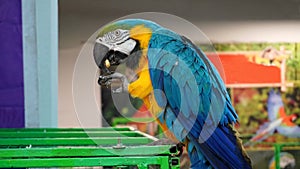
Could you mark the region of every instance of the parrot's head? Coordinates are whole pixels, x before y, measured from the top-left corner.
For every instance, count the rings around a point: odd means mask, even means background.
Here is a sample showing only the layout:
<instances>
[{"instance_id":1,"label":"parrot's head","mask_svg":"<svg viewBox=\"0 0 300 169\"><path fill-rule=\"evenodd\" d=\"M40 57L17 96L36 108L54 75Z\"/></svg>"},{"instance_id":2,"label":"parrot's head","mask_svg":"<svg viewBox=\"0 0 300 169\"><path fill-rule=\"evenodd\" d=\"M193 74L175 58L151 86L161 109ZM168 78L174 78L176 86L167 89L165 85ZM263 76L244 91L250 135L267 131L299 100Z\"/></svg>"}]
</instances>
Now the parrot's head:
<instances>
[{"instance_id":1,"label":"parrot's head","mask_svg":"<svg viewBox=\"0 0 300 169\"><path fill-rule=\"evenodd\" d=\"M298 116L297 114L294 114L290 115L290 119L293 123L294 122L297 120Z\"/></svg>"},{"instance_id":2,"label":"parrot's head","mask_svg":"<svg viewBox=\"0 0 300 169\"><path fill-rule=\"evenodd\" d=\"M143 55L143 50L146 50L148 47L148 43L150 39L152 31L158 28L158 25L150 21L139 19L128 19L124 20L120 20L109 24L103 27L100 31L96 39L93 53L95 61L97 65L100 69L102 75L108 75L114 73L109 67L118 65L125 62L127 66L133 69L139 64L135 63L138 62L140 57Z\"/></svg>"}]
</instances>

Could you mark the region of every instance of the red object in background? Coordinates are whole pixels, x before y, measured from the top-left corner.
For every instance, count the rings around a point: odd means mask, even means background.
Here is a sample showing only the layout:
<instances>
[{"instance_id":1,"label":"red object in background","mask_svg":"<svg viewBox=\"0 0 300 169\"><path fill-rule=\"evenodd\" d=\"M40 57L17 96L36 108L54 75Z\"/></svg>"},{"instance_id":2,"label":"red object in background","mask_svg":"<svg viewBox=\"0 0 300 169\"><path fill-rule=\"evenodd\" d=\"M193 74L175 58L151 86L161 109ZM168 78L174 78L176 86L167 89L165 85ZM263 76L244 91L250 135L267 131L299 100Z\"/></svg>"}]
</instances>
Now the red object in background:
<instances>
[{"instance_id":1,"label":"red object in background","mask_svg":"<svg viewBox=\"0 0 300 169\"><path fill-rule=\"evenodd\" d=\"M130 122L126 125L128 125L132 126L136 128L140 131L145 132L151 135L155 135L155 133L157 129L157 125L154 121L152 122ZM146 107L144 104L139 108L139 110L131 117L134 118L152 118L152 116L150 112Z\"/></svg>"},{"instance_id":2,"label":"red object in background","mask_svg":"<svg viewBox=\"0 0 300 169\"><path fill-rule=\"evenodd\" d=\"M279 67L273 66L269 66L255 63L249 61L247 57L247 53L218 53L219 59L218 59L216 54L207 54L208 58L212 61L220 73L226 85L243 85L260 84L264 84L281 83L281 71ZM222 64L220 67L220 63Z\"/></svg>"}]
</instances>

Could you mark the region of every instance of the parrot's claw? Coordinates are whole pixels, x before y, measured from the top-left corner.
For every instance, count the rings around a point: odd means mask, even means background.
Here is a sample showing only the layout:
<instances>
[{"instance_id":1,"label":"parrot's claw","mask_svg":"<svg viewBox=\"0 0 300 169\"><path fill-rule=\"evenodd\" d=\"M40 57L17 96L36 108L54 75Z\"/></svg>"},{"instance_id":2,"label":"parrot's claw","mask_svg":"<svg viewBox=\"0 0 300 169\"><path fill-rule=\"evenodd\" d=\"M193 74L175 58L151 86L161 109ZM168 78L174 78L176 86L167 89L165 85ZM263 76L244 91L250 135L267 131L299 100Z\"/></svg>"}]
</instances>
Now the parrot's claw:
<instances>
[{"instance_id":1,"label":"parrot's claw","mask_svg":"<svg viewBox=\"0 0 300 169\"><path fill-rule=\"evenodd\" d=\"M100 75L98 80L98 84L102 86L109 86L111 84L110 79L112 79L108 77L110 76L102 76Z\"/></svg>"},{"instance_id":2,"label":"parrot's claw","mask_svg":"<svg viewBox=\"0 0 300 169\"><path fill-rule=\"evenodd\" d=\"M172 145L169 149L170 153L174 156L179 157L181 156L184 150L184 145L185 147L184 143L178 142L180 143L176 143L169 139L163 138L164 139L160 139L156 141L155 141L148 145Z\"/></svg>"},{"instance_id":3,"label":"parrot's claw","mask_svg":"<svg viewBox=\"0 0 300 169\"><path fill-rule=\"evenodd\" d=\"M98 83L99 85L107 87L111 86L112 88L112 92L115 93L120 93L129 91L127 90L129 83L125 75L121 74L122 73L115 72L115 73L105 76L99 76Z\"/></svg>"},{"instance_id":4,"label":"parrot's claw","mask_svg":"<svg viewBox=\"0 0 300 169\"><path fill-rule=\"evenodd\" d=\"M179 152L177 155L178 157L181 156L184 151L184 148L185 144L180 142L176 144L177 149Z\"/></svg>"},{"instance_id":5,"label":"parrot's claw","mask_svg":"<svg viewBox=\"0 0 300 169\"><path fill-rule=\"evenodd\" d=\"M171 147L170 150L171 153L177 153L173 155L176 155L174 156L180 157L182 154L184 150L184 146L186 146L182 143L180 142L176 144L176 145Z\"/></svg>"}]
</instances>

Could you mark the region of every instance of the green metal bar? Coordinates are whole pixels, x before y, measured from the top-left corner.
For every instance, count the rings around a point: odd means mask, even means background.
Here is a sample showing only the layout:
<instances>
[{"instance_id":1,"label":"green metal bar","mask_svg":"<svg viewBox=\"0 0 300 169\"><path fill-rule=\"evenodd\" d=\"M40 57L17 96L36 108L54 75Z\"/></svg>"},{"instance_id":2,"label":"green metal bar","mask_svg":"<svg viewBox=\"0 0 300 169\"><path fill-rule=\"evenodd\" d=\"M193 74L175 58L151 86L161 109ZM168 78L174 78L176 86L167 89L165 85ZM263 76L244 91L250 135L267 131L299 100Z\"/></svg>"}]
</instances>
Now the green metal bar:
<instances>
[{"instance_id":1,"label":"green metal bar","mask_svg":"<svg viewBox=\"0 0 300 169\"><path fill-rule=\"evenodd\" d=\"M78 137L141 137L142 135L136 132L132 131L100 131L102 132L96 131L86 131L88 132L82 131L73 131L67 132L69 131L55 132L56 131L52 132L53 131L47 132L31 132L33 131L25 132L18 132L4 131L0 131L0 138L59 138Z\"/></svg>"},{"instance_id":2,"label":"green metal bar","mask_svg":"<svg viewBox=\"0 0 300 169\"><path fill-rule=\"evenodd\" d=\"M117 126L119 124L126 124L131 122L136 123L147 123L155 121L154 118L132 118L116 117L118 118L114 118L112 121L112 126ZM159 125L158 128L159 138L163 138L163 131L161 127Z\"/></svg>"},{"instance_id":3,"label":"green metal bar","mask_svg":"<svg viewBox=\"0 0 300 169\"><path fill-rule=\"evenodd\" d=\"M117 118L113 118L112 122L112 126L115 126L119 124L126 124L130 122L139 123L147 123L155 121L154 118L129 118L119 117L115 117Z\"/></svg>"},{"instance_id":4,"label":"green metal bar","mask_svg":"<svg viewBox=\"0 0 300 169\"><path fill-rule=\"evenodd\" d=\"M160 168L163 169L170 169L170 159L165 158L163 159L159 159L161 160L160 163Z\"/></svg>"},{"instance_id":5,"label":"green metal bar","mask_svg":"<svg viewBox=\"0 0 300 169\"><path fill-rule=\"evenodd\" d=\"M42 167L79 167L102 166L115 166L119 167L124 166L137 166L142 169L147 169L149 165L160 165L160 169L178 169L177 163L173 153L169 152L172 145L166 145L146 146L145 144L151 143L157 139L146 134L132 129L133 128L112 128L90 129L57 129L53 128L31 129L0 129L0 168L23 167L29 168Z\"/></svg>"},{"instance_id":6,"label":"green metal bar","mask_svg":"<svg viewBox=\"0 0 300 169\"><path fill-rule=\"evenodd\" d=\"M291 142L287 143L276 143L272 146L274 146L275 162L276 169L280 169L280 155L281 151L284 147L295 146L299 146L300 144L299 142Z\"/></svg>"},{"instance_id":7,"label":"green metal bar","mask_svg":"<svg viewBox=\"0 0 300 169\"><path fill-rule=\"evenodd\" d=\"M300 142L287 142L283 143L274 143L278 145L279 145L283 147L294 146L300 146Z\"/></svg>"},{"instance_id":8,"label":"green metal bar","mask_svg":"<svg viewBox=\"0 0 300 169\"><path fill-rule=\"evenodd\" d=\"M0 158L20 158L24 157L28 158L37 157L92 157L123 156L132 156L137 155L135 156L156 155L167 155L169 156L174 155L170 151L170 145L161 145L159 146L132 146L116 149L118 148L106 147L96 147L98 148L93 147L91 148L85 147L75 148L77 147L55 148L29 148L25 149L19 148L0 149Z\"/></svg>"},{"instance_id":9,"label":"green metal bar","mask_svg":"<svg viewBox=\"0 0 300 169\"><path fill-rule=\"evenodd\" d=\"M170 162L171 169L180 169L180 158L178 157L174 157L170 158L169 164Z\"/></svg>"},{"instance_id":10,"label":"green metal bar","mask_svg":"<svg viewBox=\"0 0 300 169\"><path fill-rule=\"evenodd\" d=\"M275 147L274 151L275 155L275 163L276 169L280 169L280 159L281 145L279 144L274 144L274 149Z\"/></svg>"},{"instance_id":11,"label":"green metal bar","mask_svg":"<svg viewBox=\"0 0 300 169\"><path fill-rule=\"evenodd\" d=\"M93 138L20 138L12 138L0 139L0 146L53 146L82 146L93 145L91 146L115 145L119 143L119 140L122 144L127 145L136 145L147 144L153 142L151 139L144 137L118 137L120 138L112 137L97 137Z\"/></svg>"},{"instance_id":12,"label":"green metal bar","mask_svg":"<svg viewBox=\"0 0 300 169\"><path fill-rule=\"evenodd\" d=\"M17 168L24 167L28 168L53 167L81 167L104 166L132 166L136 165L141 166L146 166L156 164L161 165L161 169L169 169L169 157L167 156L147 156L129 157L125 156L127 157L113 157L97 158L93 157L89 158L68 158L70 157L62 158L45 158L23 159L0 159L0 168Z\"/></svg>"},{"instance_id":13,"label":"green metal bar","mask_svg":"<svg viewBox=\"0 0 300 169\"><path fill-rule=\"evenodd\" d=\"M138 169L148 169L148 165L143 163L141 164L139 164L137 165Z\"/></svg>"},{"instance_id":14,"label":"green metal bar","mask_svg":"<svg viewBox=\"0 0 300 169\"><path fill-rule=\"evenodd\" d=\"M84 132L91 131L133 131L133 129L129 127L120 128L116 127L106 127L102 128L0 128L0 132L4 131L19 132L30 132L28 131L35 132L58 132L69 131L67 132L76 131L86 131Z\"/></svg>"}]
</instances>

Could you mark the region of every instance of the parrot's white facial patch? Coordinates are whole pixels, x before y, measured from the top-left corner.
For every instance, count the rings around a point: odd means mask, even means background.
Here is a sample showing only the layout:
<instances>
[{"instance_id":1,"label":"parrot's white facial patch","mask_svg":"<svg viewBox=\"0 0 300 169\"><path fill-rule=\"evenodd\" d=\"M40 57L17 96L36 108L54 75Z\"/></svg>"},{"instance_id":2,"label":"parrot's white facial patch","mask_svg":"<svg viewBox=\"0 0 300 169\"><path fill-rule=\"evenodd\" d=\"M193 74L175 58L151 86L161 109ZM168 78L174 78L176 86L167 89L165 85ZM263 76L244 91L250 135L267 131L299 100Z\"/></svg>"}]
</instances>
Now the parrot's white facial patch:
<instances>
[{"instance_id":1,"label":"parrot's white facial patch","mask_svg":"<svg viewBox=\"0 0 300 169\"><path fill-rule=\"evenodd\" d=\"M136 43L137 42L131 39L130 38L130 34L128 30L117 29L117 30L112 31L105 34L103 36L96 39L96 43L99 43L109 48L109 50L118 51L123 53L127 55L131 55L130 54L133 50L135 47Z\"/></svg>"},{"instance_id":2,"label":"parrot's white facial patch","mask_svg":"<svg viewBox=\"0 0 300 169\"><path fill-rule=\"evenodd\" d=\"M123 42L129 38L129 34L130 35L128 30L117 29L117 30L112 31L105 34L101 37L100 37L95 41L100 40L98 41L103 42L111 44L115 44L115 45L119 44Z\"/></svg>"}]
</instances>

